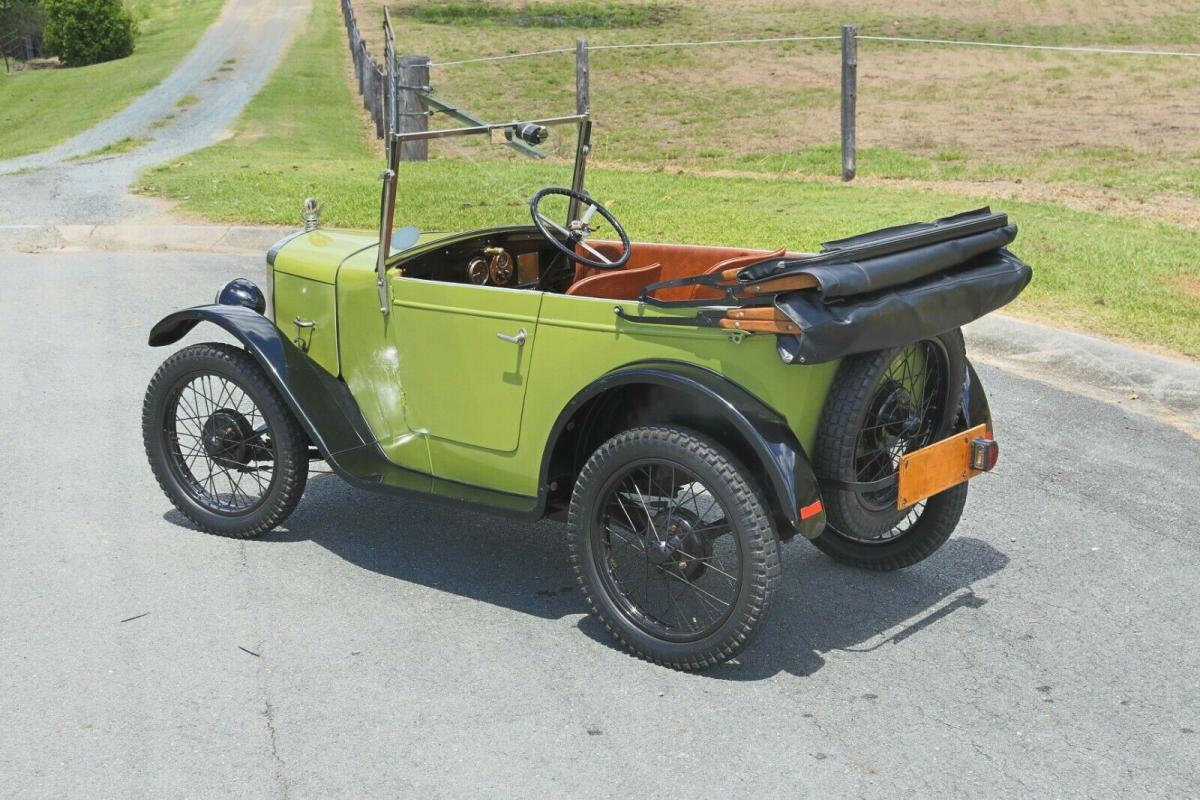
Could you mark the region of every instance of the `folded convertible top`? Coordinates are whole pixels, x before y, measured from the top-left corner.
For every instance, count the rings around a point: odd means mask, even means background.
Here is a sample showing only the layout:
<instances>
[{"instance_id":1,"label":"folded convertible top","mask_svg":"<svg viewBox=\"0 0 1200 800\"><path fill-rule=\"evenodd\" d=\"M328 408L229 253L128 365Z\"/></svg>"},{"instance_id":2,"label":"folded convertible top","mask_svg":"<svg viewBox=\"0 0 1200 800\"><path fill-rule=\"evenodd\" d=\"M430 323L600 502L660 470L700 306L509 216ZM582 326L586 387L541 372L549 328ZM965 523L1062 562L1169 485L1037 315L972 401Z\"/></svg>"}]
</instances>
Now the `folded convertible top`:
<instances>
[{"instance_id":1,"label":"folded convertible top","mask_svg":"<svg viewBox=\"0 0 1200 800\"><path fill-rule=\"evenodd\" d=\"M1005 248L1016 239L1017 227L1008 223L1007 216L985 207L929 222L897 226L825 243L820 253L803 257L766 259L731 274L702 275L647 286L640 299L653 306L712 305L717 301L664 301L653 297L655 291L669 286L700 285L724 292L726 304L742 308L736 319L764 316L747 312L747 307L774 305L780 325L748 329L779 332L779 354L786 363L812 364L914 341L959 327L1014 300L1032 278L1032 269ZM743 324L719 320L726 312L699 311L698 323L740 328ZM649 322L666 319L623 315L626 319Z\"/></svg>"}]
</instances>

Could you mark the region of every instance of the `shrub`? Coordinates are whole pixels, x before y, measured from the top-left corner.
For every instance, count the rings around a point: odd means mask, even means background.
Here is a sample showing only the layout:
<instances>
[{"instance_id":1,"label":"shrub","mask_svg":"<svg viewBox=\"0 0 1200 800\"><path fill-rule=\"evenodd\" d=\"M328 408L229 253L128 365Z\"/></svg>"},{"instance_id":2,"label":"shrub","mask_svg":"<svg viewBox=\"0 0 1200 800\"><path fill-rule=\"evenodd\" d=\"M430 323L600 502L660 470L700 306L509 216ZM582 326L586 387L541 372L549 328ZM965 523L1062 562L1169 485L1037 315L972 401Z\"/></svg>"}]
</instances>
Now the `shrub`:
<instances>
[{"instance_id":1,"label":"shrub","mask_svg":"<svg viewBox=\"0 0 1200 800\"><path fill-rule=\"evenodd\" d=\"M44 0L47 16L45 35L47 44L58 53L61 61L70 66L80 66L127 57L134 50L135 24L132 16L120 0Z\"/></svg>"}]
</instances>

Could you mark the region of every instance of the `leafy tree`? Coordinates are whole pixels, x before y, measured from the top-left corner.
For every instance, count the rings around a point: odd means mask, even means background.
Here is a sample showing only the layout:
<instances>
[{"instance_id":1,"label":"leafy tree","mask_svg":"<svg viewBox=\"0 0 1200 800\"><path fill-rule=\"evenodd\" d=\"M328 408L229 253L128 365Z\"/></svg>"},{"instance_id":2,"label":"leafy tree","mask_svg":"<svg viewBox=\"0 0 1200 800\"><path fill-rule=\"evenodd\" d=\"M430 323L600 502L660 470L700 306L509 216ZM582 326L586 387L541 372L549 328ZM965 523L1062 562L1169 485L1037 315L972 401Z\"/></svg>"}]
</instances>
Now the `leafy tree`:
<instances>
[{"instance_id":1,"label":"leafy tree","mask_svg":"<svg viewBox=\"0 0 1200 800\"><path fill-rule=\"evenodd\" d=\"M26 55L25 39L29 39L35 53L41 51L43 29L45 21L45 13L40 0L0 0L0 40L5 44L1 49L8 55L22 58Z\"/></svg>"},{"instance_id":2,"label":"leafy tree","mask_svg":"<svg viewBox=\"0 0 1200 800\"><path fill-rule=\"evenodd\" d=\"M120 0L43 0L47 16L44 33L47 45L57 52L63 63L72 66L82 66L126 57L133 52L136 27L132 16Z\"/></svg>"}]
</instances>

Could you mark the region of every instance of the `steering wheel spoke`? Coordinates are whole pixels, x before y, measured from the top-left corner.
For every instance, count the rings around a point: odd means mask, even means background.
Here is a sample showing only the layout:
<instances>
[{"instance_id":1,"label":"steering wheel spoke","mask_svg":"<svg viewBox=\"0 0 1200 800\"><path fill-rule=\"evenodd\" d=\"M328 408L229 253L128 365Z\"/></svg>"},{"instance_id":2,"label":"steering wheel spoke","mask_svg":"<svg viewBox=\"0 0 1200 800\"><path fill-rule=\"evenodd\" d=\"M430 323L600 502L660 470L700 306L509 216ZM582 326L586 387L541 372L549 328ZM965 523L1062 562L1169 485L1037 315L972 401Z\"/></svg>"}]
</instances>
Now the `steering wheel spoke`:
<instances>
[{"instance_id":1,"label":"steering wheel spoke","mask_svg":"<svg viewBox=\"0 0 1200 800\"><path fill-rule=\"evenodd\" d=\"M611 265L613 264L612 260L607 257L602 253L591 246L582 238L578 240L577 245L585 249L599 260L603 262L607 265Z\"/></svg>"},{"instance_id":2,"label":"steering wheel spoke","mask_svg":"<svg viewBox=\"0 0 1200 800\"><path fill-rule=\"evenodd\" d=\"M534 224L542 235L558 250L574 262L597 269L618 269L628 263L631 253L631 244L622 226L608 210L584 193L560 187L547 187L537 192L531 200L530 209ZM539 211L541 200L550 195L563 196L585 206L585 211L578 220L571 221L564 227ZM621 249L617 258L611 258L585 242L585 235L592 230L591 223L596 214L611 225L619 238ZM590 258L577 251L577 246L595 258Z\"/></svg>"}]
</instances>

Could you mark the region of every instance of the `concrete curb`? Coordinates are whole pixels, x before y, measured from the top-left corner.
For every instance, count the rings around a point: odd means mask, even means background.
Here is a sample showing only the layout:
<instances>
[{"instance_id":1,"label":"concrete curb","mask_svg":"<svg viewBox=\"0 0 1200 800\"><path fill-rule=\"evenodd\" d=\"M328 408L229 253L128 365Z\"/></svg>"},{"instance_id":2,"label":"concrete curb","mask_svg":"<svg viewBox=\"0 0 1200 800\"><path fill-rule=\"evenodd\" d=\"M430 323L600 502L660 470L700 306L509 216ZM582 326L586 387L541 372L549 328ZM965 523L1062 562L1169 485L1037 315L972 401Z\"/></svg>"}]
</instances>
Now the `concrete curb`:
<instances>
[{"instance_id":1,"label":"concrete curb","mask_svg":"<svg viewBox=\"0 0 1200 800\"><path fill-rule=\"evenodd\" d=\"M54 225L0 226L0 251L33 253L56 251L82 251L95 250L212 252L265 255L270 246L295 228L256 226L184 225L131 225Z\"/></svg>"},{"instance_id":2,"label":"concrete curb","mask_svg":"<svg viewBox=\"0 0 1200 800\"><path fill-rule=\"evenodd\" d=\"M968 325L964 330L972 360L1118 406L1128 412L1155 417L1200 439L1200 365L1078 333L1061 330L999 314L993 314Z\"/></svg>"}]
</instances>

